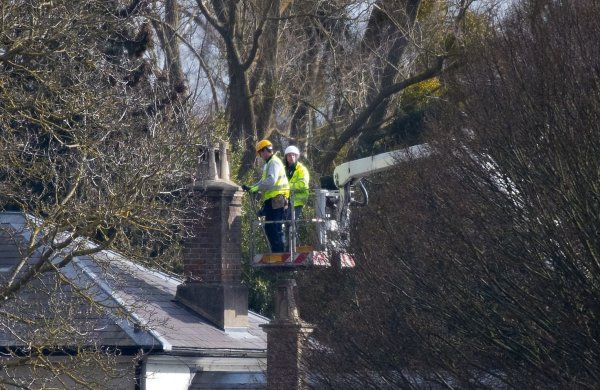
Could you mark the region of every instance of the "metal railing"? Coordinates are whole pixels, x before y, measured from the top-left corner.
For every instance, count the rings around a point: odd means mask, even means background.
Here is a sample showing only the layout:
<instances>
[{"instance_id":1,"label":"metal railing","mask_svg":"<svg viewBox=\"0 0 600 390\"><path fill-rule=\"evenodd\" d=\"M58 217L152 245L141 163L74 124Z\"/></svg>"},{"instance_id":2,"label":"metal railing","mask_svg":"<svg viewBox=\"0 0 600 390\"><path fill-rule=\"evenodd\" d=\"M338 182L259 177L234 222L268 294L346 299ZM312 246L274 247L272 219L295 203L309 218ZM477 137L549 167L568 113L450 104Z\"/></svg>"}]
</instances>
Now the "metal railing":
<instances>
[{"instance_id":1,"label":"metal railing","mask_svg":"<svg viewBox=\"0 0 600 390\"><path fill-rule=\"evenodd\" d=\"M307 207L303 207L303 215L309 214L315 217L297 219L295 209L293 206L293 193L289 200L287 218L275 221L266 221L259 217L253 220L250 227L251 243L251 252L253 257L257 252L257 241L258 237L262 236L266 245L268 253L272 253L264 227L269 224L281 224L284 231L286 247L286 253L289 253L292 258L295 254L309 250L323 250L327 242L327 231L332 229L330 226L333 222L325 212L325 204L324 197L320 202L318 194L324 190L317 190L314 205L314 209ZM253 210L256 216L258 212L257 201L251 194L250 198Z\"/></svg>"}]
</instances>

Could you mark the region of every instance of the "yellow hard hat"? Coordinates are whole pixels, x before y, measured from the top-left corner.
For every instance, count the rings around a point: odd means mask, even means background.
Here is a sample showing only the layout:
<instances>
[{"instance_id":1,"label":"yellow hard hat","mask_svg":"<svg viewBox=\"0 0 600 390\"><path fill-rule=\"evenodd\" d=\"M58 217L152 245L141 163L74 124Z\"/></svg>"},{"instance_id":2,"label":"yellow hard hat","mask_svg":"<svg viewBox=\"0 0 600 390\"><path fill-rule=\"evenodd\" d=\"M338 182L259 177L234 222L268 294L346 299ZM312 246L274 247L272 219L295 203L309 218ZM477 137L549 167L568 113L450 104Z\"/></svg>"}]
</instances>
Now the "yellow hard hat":
<instances>
[{"instance_id":1,"label":"yellow hard hat","mask_svg":"<svg viewBox=\"0 0 600 390\"><path fill-rule=\"evenodd\" d=\"M261 150L268 147L271 148L272 148L272 144L269 140L263 139L256 144L256 153L257 153Z\"/></svg>"}]
</instances>

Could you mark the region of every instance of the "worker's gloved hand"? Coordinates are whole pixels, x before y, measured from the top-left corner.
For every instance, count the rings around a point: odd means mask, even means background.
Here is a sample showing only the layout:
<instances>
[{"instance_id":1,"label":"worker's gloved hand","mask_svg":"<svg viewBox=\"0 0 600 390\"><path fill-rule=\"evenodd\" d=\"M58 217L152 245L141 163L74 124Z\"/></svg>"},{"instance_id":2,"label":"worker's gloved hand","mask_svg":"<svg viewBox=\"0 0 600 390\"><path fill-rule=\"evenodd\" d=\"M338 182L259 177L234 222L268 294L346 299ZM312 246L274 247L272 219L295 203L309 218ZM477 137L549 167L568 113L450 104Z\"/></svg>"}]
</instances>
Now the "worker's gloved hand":
<instances>
[{"instance_id":1,"label":"worker's gloved hand","mask_svg":"<svg viewBox=\"0 0 600 390\"><path fill-rule=\"evenodd\" d=\"M251 193L256 193L258 190L258 186L255 185L255 186L242 185L242 187L243 191Z\"/></svg>"}]
</instances>

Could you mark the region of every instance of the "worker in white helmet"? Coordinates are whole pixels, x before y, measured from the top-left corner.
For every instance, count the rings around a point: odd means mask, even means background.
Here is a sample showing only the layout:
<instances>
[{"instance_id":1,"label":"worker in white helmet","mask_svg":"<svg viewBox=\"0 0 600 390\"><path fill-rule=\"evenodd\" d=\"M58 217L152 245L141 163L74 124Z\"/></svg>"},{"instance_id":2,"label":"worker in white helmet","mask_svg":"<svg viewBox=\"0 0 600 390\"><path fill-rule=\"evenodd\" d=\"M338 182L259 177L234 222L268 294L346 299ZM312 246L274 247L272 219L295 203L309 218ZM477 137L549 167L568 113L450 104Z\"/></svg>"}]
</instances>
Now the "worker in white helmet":
<instances>
[{"instance_id":1,"label":"worker in white helmet","mask_svg":"<svg viewBox=\"0 0 600 390\"><path fill-rule=\"evenodd\" d=\"M309 197L309 182L310 178L308 169L301 163L298 160L300 156L300 151L296 146L290 145L285 150L285 160L284 160L286 175L288 179L290 188L290 208L288 206L287 219L292 220L292 207L293 205L294 220L300 220L302 217L302 211L304 206L307 202Z\"/></svg>"}]
</instances>

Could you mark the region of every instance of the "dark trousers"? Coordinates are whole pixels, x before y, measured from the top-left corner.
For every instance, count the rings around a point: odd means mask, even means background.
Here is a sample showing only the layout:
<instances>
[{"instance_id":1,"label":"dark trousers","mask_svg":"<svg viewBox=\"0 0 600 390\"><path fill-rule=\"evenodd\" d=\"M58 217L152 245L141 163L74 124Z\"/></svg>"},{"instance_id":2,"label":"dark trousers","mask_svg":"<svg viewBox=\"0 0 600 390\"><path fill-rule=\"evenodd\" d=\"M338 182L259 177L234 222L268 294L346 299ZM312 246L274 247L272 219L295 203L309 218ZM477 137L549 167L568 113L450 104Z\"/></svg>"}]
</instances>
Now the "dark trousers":
<instances>
[{"instance_id":1,"label":"dark trousers","mask_svg":"<svg viewBox=\"0 0 600 390\"><path fill-rule=\"evenodd\" d=\"M277 223L265 223L265 230L272 252L284 252L284 248L285 246L282 226L282 222ZM263 208L263 212L266 222L273 221L283 221L285 218L285 208L273 209L271 203L271 199L269 199L264 202Z\"/></svg>"}]
</instances>

